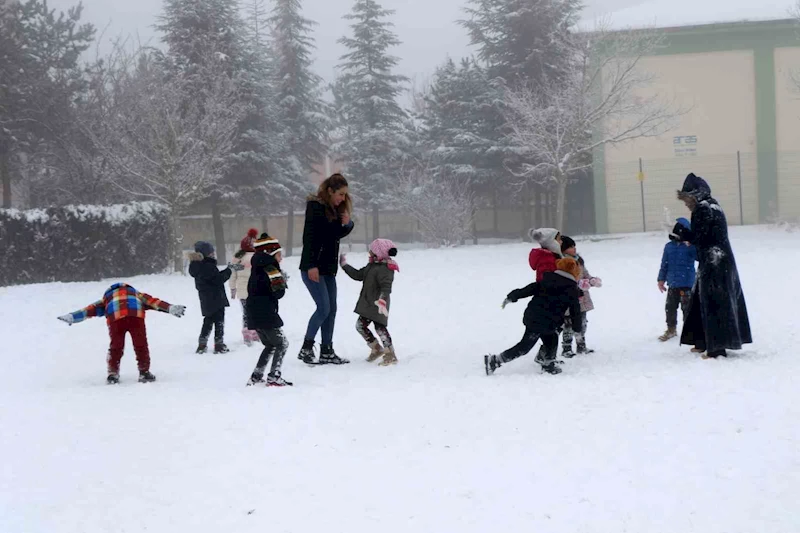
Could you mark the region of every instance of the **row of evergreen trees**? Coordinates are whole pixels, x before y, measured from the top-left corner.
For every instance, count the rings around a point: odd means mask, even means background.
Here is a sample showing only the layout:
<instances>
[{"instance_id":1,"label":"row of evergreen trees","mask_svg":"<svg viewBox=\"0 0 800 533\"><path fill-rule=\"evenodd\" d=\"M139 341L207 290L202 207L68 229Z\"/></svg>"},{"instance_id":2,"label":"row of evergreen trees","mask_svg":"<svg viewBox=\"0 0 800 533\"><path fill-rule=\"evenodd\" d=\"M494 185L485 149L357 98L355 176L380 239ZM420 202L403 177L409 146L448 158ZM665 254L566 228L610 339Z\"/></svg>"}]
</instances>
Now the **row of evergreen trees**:
<instances>
[{"instance_id":1,"label":"row of evergreen trees","mask_svg":"<svg viewBox=\"0 0 800 533\"><path fill-rule=\"evenodd\" d=\"M25 181L33 204L104 203L132 197L161 200L175 211L176 241L180 234L177 216L199 203L207 205L215 215L218 240L223 240L220 212L235 210L264 215L293 209L310 190L309 176L330 154L342 163L361 206L373 209L393 207L393 185L400 174L420 170L474 192L476 201L518 192L520 181L513 170L523 164L526 151L509 140L504 111L503 90L517 85L534 86L540 81L557 79L569 60L566 41L580 11L580 0L468 0L463 25L478 55L460 60L446 59L410 107L400 105L410 81L397 73L398 58L391 51L400 42L392 27L392 12L374 0L353 0L350 34L338 40L344 50L337 77L329 86L312 70L315 23L304 16L300 0L166 0L156 25L165 47L130 51L131 43L119 43L111 57L86 65L80 59L96 37L94 27L80 23L80 7L60 15L48 9L44 0L29 0L0 6L0 164L5 207L10 204L12 179Z\"/></svg>"}]
</instances>

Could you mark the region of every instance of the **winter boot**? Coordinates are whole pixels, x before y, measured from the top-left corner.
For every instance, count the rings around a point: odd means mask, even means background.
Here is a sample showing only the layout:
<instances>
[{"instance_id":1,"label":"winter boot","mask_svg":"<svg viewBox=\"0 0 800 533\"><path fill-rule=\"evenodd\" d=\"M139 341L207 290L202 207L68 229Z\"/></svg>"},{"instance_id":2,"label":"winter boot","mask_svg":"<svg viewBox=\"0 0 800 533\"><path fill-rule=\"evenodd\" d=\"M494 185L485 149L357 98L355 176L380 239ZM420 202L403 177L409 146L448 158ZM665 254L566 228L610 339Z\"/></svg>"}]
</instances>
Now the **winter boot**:
<instances>
[{"instance_id":1,"label":"winter boot","mask_svg":"<svg viewBox=\"0 0 800 533\"><path fill-rule=\"evenodd\" d=\"M389 347L384 350L383 361L378 366L389 366L397 364L398 361L393 347Z\"/></svg>"},{"instance_id":2,"label":"winter boot","mask_svg":"<svg viewBox=\"0 0 800 533\"><path fill-rule=\"evenodd\" d=\"M286 380L280 376L280 374L275 375L271 374L267 377L266 385L269 387L278 387L293 386L293 383Z\"/></svg>"},{"instance_id":3,"label":"winter boot","mask_svg":"<svg viewBox=\"0 0 800 533\"><path fill-rule=\"evenodd\" d=\"M327 346L322 346L319 360L319 364L326 364L341 365L350 363L350 361L346 359L339 357L335 352L332 345L325 345Z\"/></svg>"},{"instance_id":4,"label":"winter boot","mask_svg":"<svg viewBox=\"0 0 800 533\"><path fill-rule=\"evenodd\" d=\"M196 354L203 354L207 353L207 345L202 343L200 343L196 351Z\"/></svg>"},{"instance_id":5,"label":"winter boot","mask_svg":"<svg viewBox=\"0 0 800 533\"><path fill-rule=\"evenodd\" d=\"M502 363L500 359L497 355L485 355L484 358L485 369L487 376L491 376L496 370L502 366Z\"/></svg>"},{"instance_id":6,"label":"winter boot","mask_svg":"<svg viewBox=\"0 0 800 533\"><path fill-rule=\"evenodd\" d=\"M139 380L138 378L139 383L147 383L154 382L156 381L156 377L155 375L148 371L142 371L141 373L140 371Z\"/></svg>"},{"instance_id":7,"label":"winter boot","mask_svg":"<svg viewBox=\"0 0 800 533\"><path fill-rule=\"evenodd\" d=\"M577 341L576 346L577 347L576 352L578 354L589 354L594 353L594 349L588 349L586 345L585 341Z\"/></svg>"},{"instance_id":8,"label":"winter boot","mask_svg":"<svg viewBox=\"0 0 800 533\"><path fill-rule=\"evenodd\" d=\"M569 359L575 357L576 353L572 350L572 348L571 344L568 345L564 344L562 346L562 357Z\"/></svg>"},{"instance_id":9,"label":"winter boot","mask_svg":"<svg viewBox=\"0 0 800 533\"><path fill-rule=\"evenodd\" d=\"M314 340L305 339L301 350L298 355L298 359L303 362L307 364L315 364L316 362L314 350Z\"/></svg>"},{"instance_id":10,"label":"winter boot","mask_svg":"<svg viewBox=\"0 0 800 533\"><path fill-rule=\"evenodd\" d=\"M375 361L379 358L384 355L384 350L379 341L376 340L369 344L371 351L366 361L371 363Z\"/></svg>"},{"instance_id":11,"label":"winter boot","mask_svg":"<svg viewBox=\"0 0 800 533\"><path fill-rule=\"evenodd\" d=\"M666 330L664 334L663 334L659 337L659 341L664 342L665 342L673 338L677 337L677 333L676 328L672 327L671 327Z\"/></svg>"},{"instance_id":12,"label":"winter boot","mask_svg":"<svg viewBox=\"0 0 800 533\"><path fill-rule=\"evenodd\" d=\"M243 329L242 330L242 335L244 343L247 347L248 347L252 346L253 342L253 341L250 334L250 330L249 330L245 328Z\"/></svg>"},{"instance_id":13,"label":"winter boot","mask_svg":"<svg viewBox=\"0 0 800 533\"><path fill-rule=\"evenodd\" d=\"M255 372L253 372L247 384L247 386L251 386L265 383L263 373Z\"/></svg>"},{"instance_id":14,"label":"winter boot","mask_svg":"<svg viewBox=\"0 0 800 533\"><path fill-rule=\"evenodd\" d=\"M215 344L214 350L214 354L222 354L229 353L230 349L223 343L218 343L220 344Z\"/></svg>"},{"instance_id":15,"label":"winter boot","mask_svg":"<svg viewBox=\"0 0 800 533\"><path fill-rule=\"evenodd\" d=\"M690 351L691 353L698 354L702 354L706 352L706 350L702 348L697 347L693 347Z\"/></svg>"},{"instance_id":16,"label":"winter boot","mask_svg":"<svg viewBox=\"0 0 800 533\"><path fill-rule=\"evenodd\" d=\"M562 371L562 369L554 363L548 363L550 364L542 365L542 371L549 374L554 375L560 374Z\"/></svg>"},{"instance_id":17,"label":"winter boot","mask_svg":"<svg viewBox=\"0 0 800 533\"><path fill-rule=\"evenodd\" d=\"M716 359L720 357L727 357L727 352L723 349L724 350L711 351L707 353L702 355L703 360L704 359Z\"/></svg>"},{"instance_id":18,"label":"winter boot","mask_svg":"<svg viewBox=\"0 0 800 533\"><path fill-rule=\"evenodd\" d=\"M107 378L107 384L118 384L119 382L119 375L115 373L110 373Z\"/></svg>"}]
</instances>

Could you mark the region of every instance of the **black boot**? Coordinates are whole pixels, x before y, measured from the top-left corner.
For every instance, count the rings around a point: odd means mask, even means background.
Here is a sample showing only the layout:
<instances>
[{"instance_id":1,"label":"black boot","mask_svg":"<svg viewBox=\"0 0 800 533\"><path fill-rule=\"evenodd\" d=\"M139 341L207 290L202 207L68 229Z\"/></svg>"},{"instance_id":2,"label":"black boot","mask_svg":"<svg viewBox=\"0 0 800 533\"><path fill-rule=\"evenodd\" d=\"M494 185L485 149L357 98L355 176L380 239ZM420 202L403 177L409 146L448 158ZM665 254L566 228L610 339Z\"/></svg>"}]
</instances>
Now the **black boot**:
<instances>
[{"instance_id":1,"label":"black boot","mask_svg":"<svg viewBox=\"0 0 800 533\"><path fill-rule=\"evenodd\" d=\"M589 354L594 353L594 349L588 349L585 342L578 341L577 344L577 354Z\"/></svg>"},{"instance_id":2,"label":"black boot","mask_svg":"<svg viewBox=\"0 0 800 533\"><path fill-rule=\"evenodd\" d=\"M207 353L207 344L201 342L201 343L198 344L198 347L196 351L196 354L203 354Z\"/></svg>"},{"instance_id":3,"label":"black boot","mask_svg":"<svg viewBox=\"0 0 800 533\"><path fill-rule=\"evenodd\" d=\"M293 383L286 380L279 374L270 374L267 378L266 386L270 387L280 387L293 386Z\"/></svg>"},{"instance_id":4,"label":"black boot","mask_svg":"<svg viewBox=\"0 0 800 533\"><path fill-rule=\"evenodd\" d=\"M546 373L554 375L558 374L562 372L562 369L554 363L550 363L546 365L542 365L542 371Z\"/></svg>"},{"instance_id":5,"label":"black boot","mask_svg":"<svg viewBox=\"0 0 800 533\"><path fill-rule=\"evenodd\" d=\"M305 339L301 350L298 355L298 359L307 364L315 364L316 362L314 350L314 340Z\"/></svg>"},{"instance_id":6,"label":"black boot","mask_svg":"<svg viewBox=\"0 0 800 533\"><path fill-rule=\"evenodd\" d=\"M138 381L141 383L146 383L155 382L156 380L156 376L150 372L148 371L142 371L140 373Z\"/></svg>"},{"instance_id":7,"label":"black boot","mask_svg":"<svg viewBox=\"0 0 800 533\"><path fill-rule=\"evenodd\" d=\"M264 377L263 374L256 371L251 376L247 384L247 386L251 386L265 383Z\"/></svg>"},{"instance_id":8,"label":"black boot","mask_svg":"<svg viewBox=\"0 0 800 533\"><path fill-rule=\"evenodd\" d=\"M484 357L485 369L487 376L492 375L502 364L498 355L486 355Z\"/></svg>"},{"instance_id":9,"label":"black boot","mask_svg":"<svg viewBox=\"0 0 800 533\"><path fill-rule=\"evenodd\" d=\"M215 354L222 354L230 352L229 348L223 343L218 343L220 344L215 344L214 353Z\"/></svg>"},{"instance_id":10,"label":"black boot","mask_svg":"<svg viewBox=\"0 0 800 533\"><path fill-rule=\"evenodd\" d=\"M107 378L107 384L118 384L119 382L119 375L115 373L110 373Z\"/></svg>"},{"instance_id":11,"label":"black boot","mask_svg":"<svg viewBox=\"0 0 800 533\"><path fill-rule=\"evenodd\" d=\"M319 364L331 364L338 365L347 364L351 362L346 359L339 357L335 352L332 345L325 345L321 347L321 352L319 360Z\"/></svg>"}]
</instances>

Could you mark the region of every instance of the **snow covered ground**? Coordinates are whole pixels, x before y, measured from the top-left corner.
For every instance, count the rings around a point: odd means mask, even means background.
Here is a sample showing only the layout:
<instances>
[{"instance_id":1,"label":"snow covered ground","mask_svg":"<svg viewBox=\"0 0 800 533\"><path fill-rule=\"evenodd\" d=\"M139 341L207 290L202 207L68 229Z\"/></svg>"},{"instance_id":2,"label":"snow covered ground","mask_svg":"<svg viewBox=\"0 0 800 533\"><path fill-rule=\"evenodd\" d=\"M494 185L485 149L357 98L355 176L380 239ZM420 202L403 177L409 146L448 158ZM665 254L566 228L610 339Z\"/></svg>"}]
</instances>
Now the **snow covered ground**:
<instances>
[{"instance_id":1,"label":"snow covered ground","mask_svg":"<svg viewBox=\"0 0 800 533\"><path fill-rule=\"evenodd\" d=\"M675 343L661 344L655 339L664 328L663 299L655 284L664 235L638 235L578 244L592 273L603 278L605 287L592 291L597 309L590 314L588 340L598 353L566 362L561 376L541 375L531 355L505 366L492 378L484 376L482 355L511 346L521 336L524 302L500 310L504 294L531 281L525 244L400 252L391 327L401 362L396 368L380 368L363 362L366 350L353 328L358 284L341 276L337 350L355 361L349 366L305 368L295 358L312 305L291 258L286 264L293 277L282 309L292 347L283 373L296 387L282 390L244 387L259 351L238 341L240 313L234 306L228 316L230 355L194 355L201 318L191 278L153 275L130 280L137 288L189 308L183 320L153 311L147 318L156 384L137 384L133 350L125 352L121 386L105 386L106 329L102 318L68 327L54 317L94 301L111 282L1 288L2 338L0 529L3 533L190 532L517 532L666 533L798 532L800 526L800 409L796 266L800 261L800 235L762 227L731 229L756 343L725 361L703 361ZM363 254L351 254L353 264L364 262Z\"/></svg>"}]
</instances>

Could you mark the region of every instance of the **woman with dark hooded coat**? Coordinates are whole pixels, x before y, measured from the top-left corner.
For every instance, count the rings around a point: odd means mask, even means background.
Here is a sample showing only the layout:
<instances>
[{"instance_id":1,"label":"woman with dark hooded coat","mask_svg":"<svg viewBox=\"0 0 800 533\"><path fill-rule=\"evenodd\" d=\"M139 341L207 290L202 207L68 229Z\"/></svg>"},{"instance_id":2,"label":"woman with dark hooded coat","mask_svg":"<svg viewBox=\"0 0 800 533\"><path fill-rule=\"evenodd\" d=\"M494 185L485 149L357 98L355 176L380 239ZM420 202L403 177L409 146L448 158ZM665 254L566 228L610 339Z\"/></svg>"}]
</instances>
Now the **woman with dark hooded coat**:
<instances>
[{"instance_id":1,"label":"woman with dark hooded coat","mask_svg":"<svg viewBox=\"0 0 800 533\"><path fill-rule=\"evenodd\" d=\"M714 358L727 355L726 350L740 350L743 344L751 343L752 339L746 305L732 248L728 238L728 228L725 214L716 200L712 197L710 188L706 181L692 173L688 175L678 196L691 211L691 229L684 228L679 236L682 241L690 242L696 247L699 266L687 317L681 336L681 344L693 345L695 354L706 352L705 358Z\"/></svg>"}]
</instances>

